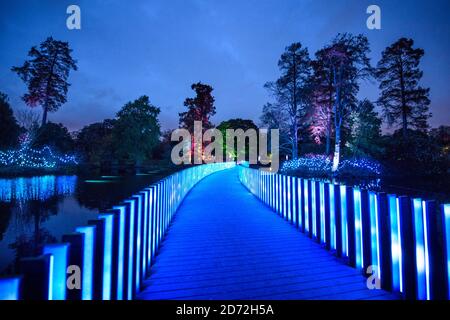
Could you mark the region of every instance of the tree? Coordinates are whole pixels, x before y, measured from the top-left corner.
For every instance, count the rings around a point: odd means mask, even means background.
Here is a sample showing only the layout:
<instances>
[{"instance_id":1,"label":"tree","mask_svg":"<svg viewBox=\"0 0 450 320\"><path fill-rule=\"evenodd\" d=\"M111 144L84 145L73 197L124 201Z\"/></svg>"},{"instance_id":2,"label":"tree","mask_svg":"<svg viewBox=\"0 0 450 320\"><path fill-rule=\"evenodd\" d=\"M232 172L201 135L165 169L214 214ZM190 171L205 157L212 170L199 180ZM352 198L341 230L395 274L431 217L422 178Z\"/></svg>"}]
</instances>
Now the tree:
<instances>
[{"instance_id":1,"label":"tree","mask_svg":"<svg viewBox=\"0 0 450 320\"><path fill-rule=\"evenodd\" d=\"M188 111L179 114L179 120L180 126L187 129L191 132L193 132L194 126L194 121L201 121L204 130L212 127L210 119L216 112L215 106L214 104L215 100L212 94L213 88L210 86L199 82L191 85L192 90L194 90L196 94L195 98L187 98L184 102L184 106L188 108Z\"/></svg>"},{"instance_id":2,"label":"tree","mask_svg":"<svg viewBox=\"0 0 450 320\"><path fill-rule=\"evenodd\" d=\"M424 131L428 128L427 119L432 116L429 112L429 88L424 88L419 86L419 82L422 77L423 73L419 68L420 60L424 54L424 50L419 48L413 49L414 41L411 39L401 38L383 51L382 57L377 66L376 74L380 82L379 86L381 93L378 103L383 109L389 125L397 124L401 124L403 138L406 138L409 127Z\"/></svg>"},{"instance_id":3,"label":"tree","mask_svg":"<svg viewBox=\"0 0 450 320\"><path fill-rule=\"evenodd\" d=\"M150 156L153 149L158 144L160 135L160 127L158 117L160 109L151 104L148 96L145 95L132 102L128 102L117 114L117 119L113 128L113 142L115 146L118 157L125 160L134 160L138 166L141 161Z\"/></svg>"},{"instance_id":4,"label":"tree","mask_svg":"<svg viewBox=\"0 0 450 320\"><path fill-rule=\"evenodd\" d=\"M290 128L291 154L294 159L298 157L298 140L300 127L307 114L308 80L311 74L311 63L307 48L303 48L301 43L294 43L285 48L285 52L281 55L278 65L281 75L278 81L266 83L265 87L269 90L277 101L276 105L283 109L287 116Z\"/></svg>"},{"instance_id":5,"label":"tree","mask_svg":"<svg viewBox=\"0 0 450 320\"><path fill-rule=\"evenodd\" d=\"M21 129L16 120L14 116L13 111L9 104L7 95L1 92L0 93L0 149L5 149L13 147L18 144L18 139Z\"/></svg>"},{"instance_id":6,"label":"tree","mask_svg":"<svg viewBox=\"0 0 450 320\"><path fill-rule=\"evenodd\" d=\"M338 169L341 153L340 149L342 141L341 131L345 121L356 106L356 95L359 90L359 80L367 78L372 75L373 72L368 55L370 51L368 41L366 37L362 35L355 36L347 33L340 34L333 40L332 44L323 49L326 60L326 65L332 71L334 92L334 104L333 108L335 137L335 142L332 171L334 172Z\"/></svg>"},{"instance_id":7,"label":"tree","mask_svg":"<svg viewBox=\"0 0 450 320\"><path fill-rule=\"evenodd\" d=\"M200 82L192 84L191 88L196 92L195 98L186 98L183 105L188 108L188 111L179 114L179 121L180 127L187 129L191 134L191 154L203 155L204 145L196 146L196 140L193 133L194 131L194 121L201 121L202 127L202 134L208 129L212 127L210 119L216 112L214 102L216 101L212 95L213 88L210 86ZM198 150L195 154L194 150Z\"/></svg>"},{"instance_id":8,"label":"tree","mask_svg":"<svg viewBox=\"0 0 450 320\"><path fill-rule=\"evenodd\" d=\"M74 142L67 128L60 123L58 124L49 122L37 129L36 135L32 141L32 146L38 148L42 148L46 146L52 147L60 152L67 153L74 149Z\"/></svg>"},{"instance_id":9,"label":"tree","mask_svg":"<svg viewBox=\"0 0 450 320\"><path fill-rule=\"evenodd\" d=\"M311 135L316 143L321 144L321 138L325 137L326 141L325 148L325 154L329 156L331 149L331 138L333 131L333 112L334 98L333 75L332 70L327 62L327 50L318 50L315 55L315 60L312 61L313 74L310 81L311 83L311 105L312 109L311 114L311 120L310 129Z\"/></svg>"},{"instance_id":10,"label":"tree","mask_svg":"<svg viewBox=\"0 0 450 320\"><path fill-rule=\"evenodd\" d=\"M67 100L66 96L70 85L67 81L68 76L71 69L77 70L76 61L71 56L72 51L69 47L68 43L55 40L51 36L39 45L39 49L33 46L27 55L31 58L20 67L13 67L12 71L16 72L28 87L28 92L22 97L26 104L32 107L39 105L43 108L42 126L46 124L47 120L47 113L57 111Z\"/></svg>"},{"instance_id":11,"label":"tree","mask_svg":"<svg viewBox=\"0 0 450 320\"><path fill-rule=\"evenodd\" d=\"M378 113L374 111L374 105L368 100L366 99L359 102L356 110L352 111L349 121L350 123L350 142L349 140L350 148L354 154L361 155L374 155L380 153L380 149L379 144L381 136L381 124L382 122L378 115Z\"/></svg>"},{"instance_id":12,"label":"tree","mask_svg":"<svg viewBox=\"0 0 450 320\"><path fill-rule=\"evenodd\" d=\"M107 119L102 122L91 124L82 128L82 129L77 135L77 141L76 139L77 148L84 156L86 160L92 163L97 163L105 160L109 160L113 158L114 150L114 145L112 139L112 133L116 120Z\"/></svg>"},{"instance_id":13,"label":"tree","mask_svg":"<svg viewBox=\"0 0 450 320\"><path fill-rule=\"evenodd\" d=\"M259 130L255 123L251 120L237 118L221 122L216 128L221 131L223 138L223 150L224 154L232 150L227 150L226 145L227 137L226 130L229 129L237 130L238 129L242 129L244 132L250 129L254 129L256 133ZM249 145L250 141L245 143L245 148L243 158L245 159L249 159L249 153L250 147ZM236 143L234 145L234 150L231 151L234 153L234 158L238 158L238 152Z\"/></svg>"},{"instance_id":14,"label":"tree","mask_svg":"<svg viewBox=\"0 0 450 320\"><path fill-rule=\"evenodd\" d=\"M268 139L271 139L270 130L273 129L278 129L280 142L279 143L280 153L287 154L292 152L291 147L292 145L289 136L289 126L285 124L287 124L287 116L285 112L279 107L271 103L266 103L263 107L262 113L260 117L260 122L261 128L265 128L268 129Z\"/></svg>"}]
</instances>

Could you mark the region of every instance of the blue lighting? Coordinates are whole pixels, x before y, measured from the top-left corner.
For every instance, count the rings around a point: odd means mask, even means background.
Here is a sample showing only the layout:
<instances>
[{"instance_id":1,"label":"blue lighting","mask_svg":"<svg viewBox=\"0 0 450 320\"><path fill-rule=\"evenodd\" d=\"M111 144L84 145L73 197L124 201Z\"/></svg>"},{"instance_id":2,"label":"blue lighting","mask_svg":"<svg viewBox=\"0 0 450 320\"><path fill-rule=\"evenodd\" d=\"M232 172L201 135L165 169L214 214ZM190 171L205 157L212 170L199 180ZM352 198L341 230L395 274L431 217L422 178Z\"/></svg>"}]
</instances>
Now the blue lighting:
<instances>
[{"instance_id":1,"label":"blue lighting","mask_svg":"<svg viewBox=\"0 0 450 320\"><path fill-rule=\"evenodd\" d=\"M424 228L424 210L422 204L422 200L416 197L413 201L414 226L415 248L417 280L417 298L421 300L427 299L427 281L426 268L427 270L426 261L425 247Z\"/></svg>"},{"instance_id":2,"label":"blue lighting","mask_svg":"<svg viewBox=\"0 0 450 320\"><path fill-rule=\"evenodd\" d=\"M313 237L317 237L317 221L316 214L317 216L316 199L316 183L315 181L311 181L311 205L312 213L311 211L312 225L312 231Z\"/></svg>"},{"instance_id":3,"label":"blue lighting","mask_svg":"<svg viewBox=\"0 0 450 320\"><path fill-rule=\"evenodd\" d=\"M372 264L377 270L377 275L379 279L381 278L380 255L379 229L378 224L378 210L377 195L373 192L369 192L369 201L370 223L371 245L371 258Z\"/></svg>"},{"instance_id":4,"label":"blue lighting","mask_svg":"<svg viewBox=\"0 0 450 320\"><path fill-rule=\"evenodd\" d=\"M330 247L332 250L336 250L336 224L335 203L335 185L333 184L329 184L329 191L330 211Z\"/></svg>"},{"instance_id":5,"label":"blue lighting","mask_svg":"<svg viewBox=\"0 0 450 320\"><path fill-rule=\"evenodd\" d=\"M83 264L82 275L82 286L81 290L82 294L82 300L92 300L93 296L93 277L94 255L94 246L95 230L95 226L76 227L76 232L84 234Z\"/></svg>"},{"instance_id":6,"label":"blue lighting","mask_svg":"<svg viewBox=\"0 0 450 320\"><path fill-rule=\"evenodd\" d=\"M303 186L304 188L304 207L305 227L304 225L305 231L309 231L309 190L308 186L309 184L307 180L304 180Z\"/></svg>"},{"instance_id":7,"label":"blue lighting","mask_svg":"<svg viewBox=\"0 0 450 320\"><path fill-rule=\"evenodd\" d=\"M347 214L347 203L346 190L346 186L342 185L340 185L340 192L341 218L342 248L342 252L343 256L347 256L348 254L348 235Z\"/></svg>"},{"instance_id":8,"label":"blue lighting","mask_svg":"<svg viewBox=\"0 0 450 320\"><path fill-rule=\"evenodd\" d=\"M102 300L111 300L112 276L112 256L113 240L114 220L114 216L111 214L102 214L98 216L98 218L104 220L105 224L104 239L104 249L103 272L103 277Z\"/></svg>"},{"instance_id":9,"label":"blue lighting","mask_svg":"<svg viewBox=\"0 0 450 320\"><path fill-rule=\"evenodd\" d=\"M136 280L135 278L136 284L136 288L140 288L140 281L141 259L141 254L142 236L141 232L142 222L142 207L143 195L141 194L135 196L138 201L137 202L137 233L135 238L136 240Z\"/></svg>"},{"instance_id":10,"label":"blue lighting","mask_svg":"<svg viewBox=\"0 0 450 320\"><path fill-rule=\"evenodd\" d=\"M68 255L69 245L65 243L61 244L53 244L45 245L43 249L43 254L48 254L52 255L52 264L51 268L52 270L50 280L49 300L66 300L66 272L68 264Z\"/></svg>"},{"instance_id":11,"label":"blue lighting","mask_svg":"<svg viewBox=\"0 0 450 320\"><path fill-rule=\"evenodd\" d=\"M320 235L321 242L324 243L326 242L325 221L325 186L323 182L319 182L320 204L320 226L321 224L320 230L321 234Z\"/></svg>"},{"instance_id":12,"label":"blue lighting","mask_svg":"<svg viewBox=\"0 0 450 320\"><path fill-rule=\"evenodd\" d=\"M361 192L359 189L355 188L354 191L354 202L355 224L355 246L356 264L356 268L359 269L363 268L363 255L362 232L362 213Z\"/></svg>"},{"instance_id":13,"label":"blue lighting","mask_svg":"<svg viewBox=\"0 0 450 320\"><path fill-rule=\"evenodd\" d=\"M19 300L20 298L20 292L21 278L19 277L13 277L9 278L0 278L0 300Z\"/></svg>"},{"instance_id":14,"label":"blue lighting","mask_svg":"<svg viewBox=\"0 0 450 320\"><path fill-rule=\"evenodd\" d=\"M443 228L444 230L445 245L446 255L447 278L448 299L450 299L450 204L443 204L441 207L442 212L443 216L444 224Z\"/></svg>"},{"instance_id":15,"label":"blue lighting","mask_svg":"<svg viewBox=\"0 0 450 320\"><path fill-rule=\"evenodd\" d=\"M125 240L125 206L117 206L112 208L118 211L118 219L119 223L118 230L119 228L118 243L118 255L117 278L117 291L116 295L118 300L123 300L124 284L123 282L124 278L124 262Z\"/></svg>"},{"instance_id":16,"label":"blue lighting","mask_svg":"<svg viewBox=\"0 0 450 320\"><path fill-rule=\"evenodd\" d=\"M400 224L400 218L399 203L398 198L394 195L388 195L388 199L389 213L391 229L391 243L392 265L392 286L394 291L401 292L403 291L402 274L402 253L401 249Z\"/></svg>"},{"instance_id":17,"label":"blue lighting","mask_svg":"<svg viewBox=\"0 0 450 320\"><path fill-rule=\"evenodd\" d=\"M131 300L133 296L133 269L134 247L134 239L135 211L136 213L135 204L135 200L126 200L125 203L130 203L129 219L130 223L129 224L129 231L128 236L129 234L128 251L128 271L127 280L128 278L127 297L126 295L127 300Z\"/></svg>"}]
</instances>

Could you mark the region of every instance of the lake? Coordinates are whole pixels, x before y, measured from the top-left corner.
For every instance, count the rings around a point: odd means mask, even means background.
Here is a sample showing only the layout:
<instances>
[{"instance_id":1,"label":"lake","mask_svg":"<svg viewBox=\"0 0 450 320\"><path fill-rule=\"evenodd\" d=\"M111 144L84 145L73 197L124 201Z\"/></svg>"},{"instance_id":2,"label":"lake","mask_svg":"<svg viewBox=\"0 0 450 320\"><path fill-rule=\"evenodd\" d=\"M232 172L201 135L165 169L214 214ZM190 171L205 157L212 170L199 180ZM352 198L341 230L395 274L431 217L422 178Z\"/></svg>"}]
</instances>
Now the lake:
<instances>
[{"instance_id":1,"label":"lake","mask_svg":"<svg viewBox=\"0 0 450 320\"><path fill-rule=\"evenodd\" d=\"M74 232L75 228L86 224L88 220L94 219L100 211L109 209L121 201L170 173L166 171L155 170L136 174L103 176L99 175L51 175L30 177L8 178L0 178L0 274L10 274L15 272L19 258L36 255L43 244L57 242L61 240L62 235Z\"/></svg>"}]
</instances>

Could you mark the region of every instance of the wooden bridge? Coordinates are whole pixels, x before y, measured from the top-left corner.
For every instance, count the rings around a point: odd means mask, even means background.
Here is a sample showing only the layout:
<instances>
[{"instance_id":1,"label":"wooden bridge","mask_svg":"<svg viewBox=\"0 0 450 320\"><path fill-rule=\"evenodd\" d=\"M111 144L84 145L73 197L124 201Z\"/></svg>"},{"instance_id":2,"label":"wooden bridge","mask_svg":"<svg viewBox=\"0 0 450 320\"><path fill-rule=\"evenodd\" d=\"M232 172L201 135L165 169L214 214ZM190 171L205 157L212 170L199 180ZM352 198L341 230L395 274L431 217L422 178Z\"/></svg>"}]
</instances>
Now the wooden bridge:
<instances>
[{"instance_id":1,"label":"wooden bridge","mask_svg":"<svg viewBox=\"0 0 450 320\"><path fill-rule=\"evenodd\" d=\"M302 233L294 226L288 223L250 193L239 181L237 169L229 169L212 174L205 178L196 185L185 198L178 211L159 250L149 278L144 283L144 289L136 298L141 299L335 299L394 299L394 295L383 290L369 290L364 277L359 272L345 264Z\"/></svg>"}]
</instances>

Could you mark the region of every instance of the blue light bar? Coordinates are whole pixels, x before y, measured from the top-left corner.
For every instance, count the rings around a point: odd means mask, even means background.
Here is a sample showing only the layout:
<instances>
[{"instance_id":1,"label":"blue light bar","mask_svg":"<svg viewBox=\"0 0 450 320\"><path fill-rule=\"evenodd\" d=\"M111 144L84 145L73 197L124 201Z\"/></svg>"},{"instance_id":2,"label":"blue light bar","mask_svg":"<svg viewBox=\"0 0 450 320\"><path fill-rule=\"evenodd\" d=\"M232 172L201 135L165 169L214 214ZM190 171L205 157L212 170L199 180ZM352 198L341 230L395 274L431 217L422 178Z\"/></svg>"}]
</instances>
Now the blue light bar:
<instances>
[{"instance_id":1,"label":"blue light bar","mask_svg":"<svg viewBox=\"0 0 450 320\"><path fill-rule=\"evenodd\" d=\"M123 300L124 284L124 263L125 241L125 218L126 210L125 206L116 206L112 208L118 211L118 221L119 223L118 228L119 232L118 237L118 259L117 264L118 262L117 271L117 291L116 296L117 300Z\"/></svg>"},{"instance_id":2,"label":"blue light bar","mask_svg":"<svg viewBox=\"0 0 450 320\"><path fill-rule=\"evenodd\" d=\"M402 269L402 257L401 244L400 227L401 229L400 220L400 216L399 203L398 198L394 195L388 195L388 204L390 221L391 229L391 243L392 265L392 287L394 291L399 292L403 292Z\"/></svg>"},{"instance_id":3,"label":"blue light bar","mask_svg":"<svg viewBox=\"0 0 450 320\"><path fill-rule=\"evenodd\" d=\"M135 273L136 271L135 280L136 288L140 289L141 269L141 256L142 236L141 232L142 224L142 207L143 196L144 195L140 194L132 197L136 199L135 204L137 204L136 209L136 233L135 238L136 244L135 261L136 259L135 268L136 268Z\"/></svg>"},{"instance_id":4,"label":"blue light bar","mask_svg":"<svg viewBox=\"0 0 450 320\"><path fill-rule=\"evenodd\" d=\"M82 300L92 300L93 296L93 282L94 250L95 226L85 226L76 228L76 232L84 234L83 264L82 275L82 281L81 296Z\"/></svg>"},{"instance_id":5,"label":"blue light bar","mask_svg":"<svg viewBox=\"0 0 450 320\"><path fill-rule=\"evenodd\" d=\"M330 247L332 250L336 250L336 223L335 202L335 185L330 183L329 186L329 194L330 214Z\"/></svg>"},{"instance_id":6,"label":"blue light bar","mask_svg":"<svg viewBox=\"0 0 450 320\"><path fill-rule=\"evenodd\" d=\"M319 182L319 194L320 200L319 198L320 204L320 239L322 243L325 243L327 239L326 240L325 219L325 186L323 182Z\"/></svg>"},{"instance_id":7,"label":"blue light bar","mask_svg":"<svg viewBox=\"0 0 450 320\"><path fill-rule=\"evenodd\" d=\"M18 300L22 297L20 296L21 278L19 277L10 277L6 278L0 278L0 300Z\"/></svg>"},{"instance_id":8,"label":"blue light bar","mask_svg":"<svg viewBox=\"0 0 450 320\"><path fill-rule=\"evenodd\" d=\"M126 299L130 301L133 297L133 276L134 244L134 240L135 218L136 208L134 200L128 200L124 201L130 205L129 217L128 244L128 273L127 277L128 281L127 282Z\"/></svg>"},{"instance_id":9,"label":"blue light bar","mask_svg":"<svg viewBox=\"0 0 450 320\"><path fill-rule=\"evenodd\" d=\"M103 274L103 278L102 285L103 283L102 292L102 300L111 300L112 280L112 257L113 241L114 219L114 214L100 214L97 218L104 220L105 224L104 247Z\"/></svg>"},{"instance_id":10,"label":"blue light bar","mask_svg":"<svg viewBox=\"0 0 450 320\"><path fill-rule=\"evenodd\" d=\"M377 276L380 280L381 276L380 248L379 230L378 223L378 202L376 193L372 192L369 192L369 202L370 224L371 246L371 258L372 264L377 270Z\"/></svg>"},{"instance_id":11,"label":"blue light bar","mask_svg":"<svg viewBox=\"0 0 450 320\"><path fill-rule=\"evenodd\" d=\"M362 232L362 212L361 193L360 189L354 188L354 203L355 225L355 252L356 264L356 268L359 269L363 268L363 255Z\"/></svg>"},{"instance_id":12,"label":"blue light bar","mask_svg":"<svg viewBox=\"0 0 450 320\"><path fill-rule=\"evenodd\" d=\"M316 197L316 183L315 181L311 181L311 204L312 232L313 237L317 237L317 219L316 214L317 216Z\"/></svg>"},{"instance_id":13,"label":"blue light bar","mask_svg":"<svg viewBox=\"0 0 450 320\"><path fill-rule=\"evenodd\" d=\"M415 198L412 200L413 204L414 226L415 249L416 263L417 287L417 299L422 300L429 299L429 295L427 295L427 280L427 276L426 271L428 268L426 264L425 244L424 227L424 209L422 205L422 200L418 198Z\"/></svg>"},{"instance_id":14,"label":"blue light bar","mask_svg":"<svg viewBox=\"0 0 450 320\"><path fill-rule=\"evenodd\" d=\"M343 256L348 256L348 233L347 212L347 201L346 190L346 186L342 185L340 185L340 192L341 218L342 248L342 252Z\"/></svg>"},{"instance_id":15,"label":"blue light bar","mask_svg":"<svg viewBox=\"0 0 450 320\"><path fill-rule=\"evenodd\" d=\"M49 254L52 256L51 265L51 273L49 281L49 300L66 300L66 272L68 264L68 256L69 244L65 243L60 244L48 244L43 247L43 254Z\"/></svg>"},{"instance_id":16,"label":"blue light bar","mask_svg":"<svg viewBox=\"0 0 450 320\"><path fill-rule=\"evenodd\" d=\"M446 258L447 278L447 287L448 299L450 299L450 204L442 204L441 207L443 218L443 223L445 247Z\"/></svg>"},{"instance_id":17,"label":"blue light bar","mask_svg":"<svg viewBox=\"0 0 450 320\"><path fill-rule=\"evenodd\" d=\"M302 180L304 181L303 185L304 197L304 219L305 217L304 225L305 223L304 227L305 231L309 231L309 193L308 186L309 184L307 180Z\"/></svg>"},{"instance_id":18,"label":"blue light bar","mask_svg":"<svg viewBox=\"0 0 450 320\"><path fill-rule=\"evenodd\" d=\"M291 196L291 177L285 177L287 185L286 205L287 209L287 215L288 221L292 222L291 202L292 197Z\"/></svg>"}]
</instances>

